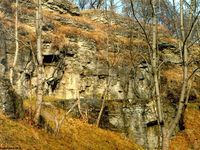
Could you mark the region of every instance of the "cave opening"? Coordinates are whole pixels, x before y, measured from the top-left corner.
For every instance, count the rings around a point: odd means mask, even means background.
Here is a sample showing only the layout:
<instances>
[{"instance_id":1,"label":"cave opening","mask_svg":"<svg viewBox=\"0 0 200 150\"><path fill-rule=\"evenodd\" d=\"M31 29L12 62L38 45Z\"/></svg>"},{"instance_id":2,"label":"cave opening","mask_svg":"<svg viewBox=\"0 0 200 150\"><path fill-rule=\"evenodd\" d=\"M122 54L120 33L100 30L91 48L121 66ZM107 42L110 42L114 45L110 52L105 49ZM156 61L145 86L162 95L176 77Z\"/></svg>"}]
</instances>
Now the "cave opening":
<instances>
[{"instance_id":1,"label":"cave opening","mask_svg":"<svg viewBox=\"0 0 200 150\"><path fill-rule=\"evenodd\" d=\"M43 63L47 63L47 64L51 63L58 62L60 58L58 55L52 55L54 54L50 55L44 55L43 58Z\"/></svg>"}]
</instances>

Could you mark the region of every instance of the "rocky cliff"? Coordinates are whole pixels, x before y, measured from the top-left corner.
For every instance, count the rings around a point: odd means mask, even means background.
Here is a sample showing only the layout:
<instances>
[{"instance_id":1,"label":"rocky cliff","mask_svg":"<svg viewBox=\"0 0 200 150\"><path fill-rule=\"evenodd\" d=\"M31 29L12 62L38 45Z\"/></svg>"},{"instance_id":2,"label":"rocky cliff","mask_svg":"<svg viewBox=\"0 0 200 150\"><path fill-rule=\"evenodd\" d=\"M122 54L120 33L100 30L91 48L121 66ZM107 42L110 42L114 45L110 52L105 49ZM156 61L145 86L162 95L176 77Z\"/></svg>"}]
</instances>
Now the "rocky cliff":
<instances>
[{"instance_id":1,"label":"rocky cliff","mask_svg":"<svg viewBox=\"0 0 200 150\"><path fill-rule=\"evenodd\" d=\"M42 27L44 74L44 92L46 96L51 96L54 100L54 104L65 109L69 109L76 99L81 99L81 111L86 114L90 123L95 123L99 113L103 99L106 99L103 114L100 125L105 128L123 133L128 137L136 140L140 145L150 149L156 149L158 139L157 134L158 130L155 103L152 96L154 91L152 89L153 84L151 68L148 58L148 46L143 35L141 34L140 29L134 21L130 19L111 12L106 12L95 10L80 12L77 7L64 0L46 0L43 4L43 27ZM34 97L37 85L36 80L36 67L35 63L36 59L35 20L35 5L30 0L26 0L26 2L20 3L21 7L19 18L19 33L20 55L18 58L17 65L14 69L14 84L17 93L25 97ZM176 107L176 103L179 96L182 76L181 67L181 59L179 53L177 40L173 39L168 30L164 26L159 26L159 42L158 46L160 55L161 71L161 87L163 111L166 122L175 115ZM14 31L13 8L8 6L11 9L5 9L1 7L0 22L1 28L0 60L1 76L7 76L14 58L15 46L13 35ZM200 74L197 71L191 90L190 102L194 102L199 101L200 91L200 82L199 78ZM191 70L199 65L200 50L199 46L195 46L191 52L193 62ZM77 109L73 112L77 115ZM2 1L2 6L5 5Z\"/></svg>"}]
</instances>

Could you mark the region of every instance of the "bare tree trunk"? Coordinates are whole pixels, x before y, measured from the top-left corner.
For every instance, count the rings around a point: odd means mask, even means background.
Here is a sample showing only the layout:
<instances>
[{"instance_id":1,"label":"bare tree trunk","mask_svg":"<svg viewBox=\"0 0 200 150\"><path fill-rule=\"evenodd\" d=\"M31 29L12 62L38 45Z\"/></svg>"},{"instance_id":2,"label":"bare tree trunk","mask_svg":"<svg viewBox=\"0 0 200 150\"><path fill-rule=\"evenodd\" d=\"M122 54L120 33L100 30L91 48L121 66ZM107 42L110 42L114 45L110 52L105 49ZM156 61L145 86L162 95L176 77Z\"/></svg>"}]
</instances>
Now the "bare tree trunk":
<instances>
[{"instance_id":1,"label":"bare tree trunk","mask_svg":"<svg viewBox=\"0 0 200 150\"><path fill-rule=\"evenodd\" d=\"M158 61L157 44L157 19L155 7L156 7L155 4L155 0L152 0L152 4L153 14L152 18L153 20L153 34L152 51L152 67L154 82L155 93L156 101L156 107L158 119L159 131L159 140L158 147L160 147L162 136L162 128L163 120L162 115L161 100L159 82L159 77L158 73L159 75L158 66Z\"/></svg>"},{"instance_id":2,"label":"bare tree trunk","mask_svg":"<svg viewBox=\"0 0 200 150\"><path fill-rule=\"evenodd\" d=\"M183 73L184 71L183 76L183 83L180 97L179 102L178 109L175 119L172 120L167 130L167 127L164 132L163 141L163 148L161 149L165 150L168 150L169 148L169 144L170 138L176 127L176 126L178 123L181 117L183 110L183 109L185 105L185 97L187 85L188 70L187 63L187 50L188 49L184 48L184 60Z\"/></svg>"},{"instance_id":3,"label":"bare tree trunk","mask_svg":"<svg viewBox=\"0 0 200 150\"><path fill-rule=\"evenodd\" d=\"M103 91L103 94L102 99L103 97L102 102L102 103L100 111L97 119L96 126L99 127L100 122L103 112L105 105L106 97L107 93L106 95L107 91L107 87L106 86L105 93L105 95Z\"/></svg>"},{"instance_id":4,"label":"bare tree trunk","mask_svg":"<svg viewBox=\"0 0 200 150\"><path fill-rule=\"evenodd\" d=\"M192 86L193 80L194 82L194 77L192 77L191 81L188 81L188 85L186 97L185 102L186 107L189 101L190 94Z\"/></svg>"},{"instance_id":5,"label":"bare tree trunk","mask_svg":"<svg viewBox=\"0 0 200 150\"><path fill-rule=\"evenodd\" d=\"M184 23L183 12L183 0L180 0L180 7L181 23L181 29L182 37L181 46L182 46L181 48L183 52L183 83L180 97L179 102L178 110L177 114L175 118L171 124L169 132L169 135L170 137L175 128L178 123L178 122L180 119L182 112L185 102L185 97L187 85L188 71L188 52L187 47L183 42L185 39Z\"/></svg>"},{"instance_id":6,"label":"bare tree trunk","mask_svg":"<svg viewBox=\"0 0 200 150\"><path fill-rule=\"evenodd\" d=\"M97 7L95 8L99 9L100 9L100 8L104 2L104 0L98 0L97 3Z\"/></svg>"},{"instance_id":7,"label":"bare tree trunk","mask_svg":"<svg viewBox=\"0 0 200 150\"><path fill-rule=\"evenodd\" d=\"M162 144L162 150L169 150L169 146L170 138L168 135L168 128L164 127L163 130Z\"/></svg>"},{"instance_id":8,"label":"bare tree trunk","mask_svg":"<svg viewBox=\"0 0 200 150\"><path fill-rule=\"evenodd\" d=\"M102 95L102 103L101 107L97 120L96 126L99 127L100 121L102 116L106 101L108 98L108 96L109 92L108 92L110 85L110 76L109 78L110 74L110 67L108 66L109 67L108 70L108 78L106 82L106 86L104 91Z\"/></svg>"},{"instance_id":9,"label":"bare tree trunk","mask_svg":"<svg viewBox=\"0 0 200 150\"><path fill-rule=\"evenodd\" d=\"M102 116L106 101L107 98L108 100L108 93L109 95L108 91L110 86L110 70L109 61L108 63L108 77L106 81L106 86L104 91L102 95L102 103L101 107L97 120L96 126L99 127L100 121ZM107 52L107 62L109 58L108 57L108 49Z\"/></svg>"},{"instance_id":10,"label":"bare tree trunk","mask_svg":"<svg viewBox=\"0 0 200 150\"><path fill-rule=\"evenodd\" d=\"M41 5L41 0L37 0L37 4L36 19L36 27L37 43L37 59L38 63L37 70L37 94L36 107L36 111L34 119L35 123L38 123L40 114L41 114L41 110L43 98L43 61L41 49L41 34L42 30L41 19L42 10Z\"/></svg>"},{"instance_id":11,"label":"bare tree trunk","mask_svg":"<svg viewBox=\"0 0 200 150\"><path fill-rule=\"evenodd\" d=\"M189 23L189 25L190 27L194 18L194 14L196 11L196 0L191 0L190 6L190 10L189 19L190 17Z\"/></svg>"},{"instance_id":12,"label":"bare tree trunk","mask_svg":"<svg viewBox=\"0 0 200 150\"><path fill-rule=\"evenodd\" d=\"M106 55L107 67L108 67L107 69L108 73L108 77L106 81L106 86L104 92L102 94L102 103L101 107L97 120L96 126L99 127L100 122L103 112L105 105L106 99L108 99L108 92L110 85L110 71L109 56L109 49L108 51L109 40L108 33L107 36L106 46L107 45L106 51ZM109 19L107 15L106 17L108 21L110 21ZM107 7L106 9L106 16L107 14ZM104 2L107 3L107 0ZM109 22L108 27L110 24L110 22ZM110 15L109 17L111 17Z\"/></svg>"},{"instance_id":13,"label":"bare tree trunk","mask_svg":"<svg viewBox=\"0 0 200 150\"><path fill-rule=\"evenodd\" d=\"M190 77L188 77L188 40L190 40L192 35L192 33L196 25L200 11L198 13L195 18L193 17L194 13L196 8L194 8L196 4L195 5L195 1L192 0L191 2L191 6L189 22L189 31L187 34L187 36L185 36L184 21L183 4L183 0L180 0L180 17L181 33L181 37L180 48L183 55L182 54L183 64L183 80L181 92L179 100L178 109L176 114L175 119L172 120L168 128L168 130L165 130L165 141L166 143L163 148L164 150L168 150L166 149L169 148L169 144L170 138L174 131L179 121L184 110L184 107L187 102L187 97L189 96L190 88L188 84L189 84L189 80L195 72L195 71L192 73ZM193 14L191 14L192 12Z\"/></svg>"},{"instance_id":14,"label":"bare tree trunk","mask_svg":"<svg viewBox=\"0 0 200 150\"><path fill-rule=\"evenodd\" d=\"M180 97L179 102L177 113L175 119L172 120L168 128L168 131L166 128L164 135L164 141L162 150L168 150L169 148L169 142L170 138L176 127L181 117L182 112L185 104L185 97L187 85L188 73L188 51L186 46L183 41L185 40L184 22L183 13L183 0L180 0L180 14L181 34L182 38L181 43L181 47L180 47L183 53L183 83Z\"/></svg>"},{"instance_id":15,"label":"bare tree trunk","mask_svg":"<svg viewBox=\"0 0 200 150\"><path fill-rule=\"evenodd\" d=\"M15 45L16 47L14 59L13 63L10 69L10 80L12 87L14 83L13 82L13 71L16 65L18 57L19 49L18 34L18 0L16 0L16 4L15 17Z\"/></svg>"},{"instance_id":16,"label":"bare tree trunk","mask_svg":"<svg viewBox=\"0 0 200 150\"><path fill-rule=\"evenodd\" d=\"M180 12L181 18L180 16L181 30L181 40L180 44L181 56L183 60L183 79L181 92L179 100L178 109L176 114L175 119L172 119L170 125L168 126L165 124L163 127L163 118L162 113L161 100L159 82L159 67L158 63L159 57L158 59L157 44L157 33L156 35L157 29L156 30L157 24L157 19L155 5L156 7L157 1L155 0L150 0L152 11L153 36L152 45L151 43L148 35L145 29L141 24L137 17L137 15L134 6L134 2L136 1L130 0L130 3L132 11L133 17L134 17L141 28L145 36L145 38L151 51L149 57L151 59L152 69L154 81L155 97L157 105L158 122L162 136L162 149L164 150L168 150L169 146L170 138L176 127L182 115L185 104L185 96L188 89L188 79L189 81L188 74L188 42L191 38L191 36L196 24L196 20L197 20L200 13L200 12L194 17L196 13L196 0L191 0L190 18L189 21L189 29L187 35L185 35L183 12L183 0L180 0ZM173 0L174 12L176 12L175 5L175 0ZM179 36L178 32L178 28L176 31L177 37Z\"/></svg>"},{"instance_id":17,"label":"bare tree trunk","mask_svg":"<svg viewBox=\"0 0 200 150\"><path fill-rule=\"evenodd\" d=\"M157 107L158 111L157 109L159 120L160 123L163 119L162 118L161 103L160 92L159 84L158 69L158 63L157 48L157 18L155 12L155 8L154 8L153 23L153 38L152 51L153 49L152 56L152 63L154 78L155 86L155 90L157 103ZM154 1L154 0L153 1L153 3L156 3ZM155 7L155 5L153 4L154 5L153 7Z\"/></svg>"}]
</instances>

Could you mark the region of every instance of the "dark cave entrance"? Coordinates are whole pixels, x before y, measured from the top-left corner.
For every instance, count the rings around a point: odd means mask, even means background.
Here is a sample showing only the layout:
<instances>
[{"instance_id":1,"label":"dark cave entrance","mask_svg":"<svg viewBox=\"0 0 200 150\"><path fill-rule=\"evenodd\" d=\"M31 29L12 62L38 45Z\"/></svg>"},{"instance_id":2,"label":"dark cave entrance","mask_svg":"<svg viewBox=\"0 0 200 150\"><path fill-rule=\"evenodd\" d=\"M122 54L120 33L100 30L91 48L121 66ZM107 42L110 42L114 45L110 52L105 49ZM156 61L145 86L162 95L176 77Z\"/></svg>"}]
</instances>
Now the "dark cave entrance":
<instances>
[{"instance_id":1,"label":"dark cave entrance","mask_svg":"<svg viewBox=\"0 0 200 150\"><path fill-rule=\"evenodd\" d=\"M50 55L44 55L43 58L43 63L49 64L52 63L57 62L61 59L60 58L58 55L54 55L52 54Z\"/></svg>"}]
</instances>

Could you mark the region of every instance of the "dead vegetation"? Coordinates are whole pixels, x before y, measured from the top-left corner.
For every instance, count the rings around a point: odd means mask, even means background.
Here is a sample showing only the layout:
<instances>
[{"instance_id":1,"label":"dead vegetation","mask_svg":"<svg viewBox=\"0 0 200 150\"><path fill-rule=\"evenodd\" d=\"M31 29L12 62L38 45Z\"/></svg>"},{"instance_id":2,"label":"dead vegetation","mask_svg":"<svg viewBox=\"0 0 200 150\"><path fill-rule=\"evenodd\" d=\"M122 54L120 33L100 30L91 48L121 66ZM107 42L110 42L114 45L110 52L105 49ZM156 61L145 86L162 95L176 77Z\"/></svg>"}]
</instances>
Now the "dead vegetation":
<instances>
[{"instance_id":1,"label":"dead vegetation","mask_svg":"<svg viewBox=\"0 0 200 150\"><path fill-rule=\"evenodd\" d=\"M200 109L199 111L200 104L198 103L194 104L189 104L187 109L186 110L184 114L184 125L185 129L181 132L177 134L177 136L172 139L170 149L173 150L186 150L193 149L197 150L200 149L200 121L199 123L200 115Z\"/></svg>"},{"instance_id":2,"label":"dead vegetation","mask_svg":"<svg viewBox=\"0 0 200 150\"><path fill-rule=\"evenodd\" d=\"M56 137L50 129L53 129L55 119L59 119L63 116L64 110L56 108L52 109L52 106L47 104L55 100L54 98L50 97L46 97L45 100L46 105L44 107L42 114L43 118L48 126L39 128L33 126L31 121L30 110L34 110L33 100L25 100L25 107L29 113L28 115L26 112L26 116L24 120L16 121L8 119L4 115L0 114L0 143L1 147L19 147L23 149L38 149L59 150L63 149L70 150L74 149L79 150L86 150L90 149L95 150L103 150L101 149L110 150L138 150L143 148L137 146L134 142L127 139L123 136L117 133L100 129L92 125L87 124L83 120L73 119L68 116L61 127L59 134Z\"/></svg>"},{"instance_id":3,"label":"dead vegetation","mask_svg":"<svg viewBox=\"0 0 200 150\"><path fill-rule=\"evenodd\" d=\"M1 113L0 118L0 142L4 146L12 146L17 145L25 149L43 149L104 149L139 149L137 146L120 135L107 131L102 130L88 124L83 121L67 118L60 132L61 132L57 137L41 129L33 128L33 126L29 124L32 118L29 116L23 121L15 122L7 119ZM123 26L114 24L109 25L96 22L87 17L87 13L91 14L96 12L92 10L81 13L86 16L73 16L66 14L61 14L44 10L44 22L50 21L55 26L53 30L43 33L43 37L52 43L52 48L56 50L60 50L70 38L81 38L95 42L98 52L98 57L100 61L108 61L112 66L116 66L124 64L132 65L135 62L142 59L143 53L136 52L127 48L130 46L144 50L148 49L148 45L142 37L131 39L124 36L113 36L111 31L123 29ZM199 110L187 109L185 116L185 124L186 130L179 134L176 138L172 140L171 149L185 149L192 148L199 149L198 145L200 145L200 135L195 133L200 129L199 124L196 120L195 115L199 113ZM45 105L42 114L44 117L46 122L49 126L47 130L53 132L55 125L55 121L61 119L65 112L61 109L52 109L52 106ZM182 69L177 67L172 69L163 71L162 75L166 77L168 83L173 82L175 86L182 81ZM30 42L34 46L36 41L33 25L29 24L25 24L21 22L19 25L20 29L28 33L26 36L20 36L20 40L24 42ZM158 27L159 32L161 31L164 36L158 40L173 44L177 44L177 40L170 37L169 31L163 26ZM120 46L120 52L114 48L109 50L108 55L105 53L107 41L111 45L117 42ZM34 109L34 101L26 101L25 106L30 114ZM71 20L72 24L65 25L58 21L59 16L67 20ZM14 28L12 20L6 18L3 23L10 28ZM33 12L30 8L22 11L33 16ZM86 29L74 26L78 23L84 27L91 27L92 29ZM0 18L5 18L5 15L1 11ZM52 101L46 99L46 102ZM195 52L198 54L199 50ZM173 91L177 94L177 91ZM41 139L43 139L41 143Z\"/></svg>"}]
</instances>

